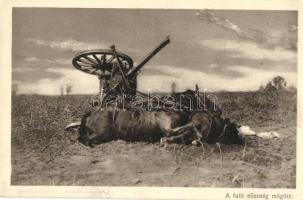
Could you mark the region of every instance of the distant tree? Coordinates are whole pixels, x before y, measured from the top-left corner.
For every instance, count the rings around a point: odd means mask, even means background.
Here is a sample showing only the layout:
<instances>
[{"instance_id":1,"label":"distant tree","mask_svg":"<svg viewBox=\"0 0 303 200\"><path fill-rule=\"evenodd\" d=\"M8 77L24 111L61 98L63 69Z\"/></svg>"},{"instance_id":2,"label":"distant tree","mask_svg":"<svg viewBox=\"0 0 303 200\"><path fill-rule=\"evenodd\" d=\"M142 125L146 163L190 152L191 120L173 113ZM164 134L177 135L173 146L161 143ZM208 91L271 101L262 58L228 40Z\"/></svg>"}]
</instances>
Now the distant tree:
<instances>
[{"instance_id":1,"label":"distant tree","mask_svg":"<svg viewBox=\"0 0 303 200\"><path fill-rule=\"evenodd\" d=\"M72 86L70 85L66 85L66 95L69 95L70 94L72 90Z\"/></svg>"},{"instance_id":2,"label":"distant tree","mask_svg":"<svg viewBox=\"0 0 303 200\"><path fill-rule=\"evenodd\" d=\"M174 81L171 85L172 94L173 93L177 92L176 91L176 83Z\"/></svg>"},{"instance_id":3,"label":"distant tree","mask_svg":"<svg viewBox=\"0 0 303 200\"><path fill-rule=\"evenodd\" d=\"M264 90L268 91L283 90L286 88L287 84L286 80L281 76L277 76L275 77L267 83L267 84L264 89Z\"/></svg>"},{"instance_id":4,"label":"distant tree","mask_svg":"<svg viewBox=\"0 0 303 200\"><path fill-rule=\"evenodd\" d=\"M259 88L259 91L264 91L264 86L262 84Z\"/></svg>"},{"instance_id":5,"label":"distant tree","mask_svg":"<svg viewBox=\"0 0 303 200\"><path fill-rule=\"evenodd\" d=\"M18 84L13 84L12 87L12 95L15 96L18 94Z\"/></svg>"},{"instance_id":6,"label":"distant tree","mask_svg":"<svg viewBox=\"0 0 303 200\"><path fill-rule=\"evenodd\" d=\"M64 86L62 84L60 87L60 93L62 97L64 94Z\"/></svg>"},{"instance_id":7,"label":"distant tree","mask_svg":"<svg viewBox=\"0 0 303 200\"><path fill-rule=\"evenodd\" d=\"M283 77L279 76L275 77L274 76L273 82L274 84L277 89L283 89L287 86L287 82L286 81Z\"/></svg>"},{"instance_id":8,"label":"distant tree","mask_svg":"<svg viewBox=\"0 0 303 200\"><path fill-rule=\"evenodd\" d=\"M291 91L297 91L297 88L293 86L290 86L288 89Z\"/></svg>"}]
</instances>

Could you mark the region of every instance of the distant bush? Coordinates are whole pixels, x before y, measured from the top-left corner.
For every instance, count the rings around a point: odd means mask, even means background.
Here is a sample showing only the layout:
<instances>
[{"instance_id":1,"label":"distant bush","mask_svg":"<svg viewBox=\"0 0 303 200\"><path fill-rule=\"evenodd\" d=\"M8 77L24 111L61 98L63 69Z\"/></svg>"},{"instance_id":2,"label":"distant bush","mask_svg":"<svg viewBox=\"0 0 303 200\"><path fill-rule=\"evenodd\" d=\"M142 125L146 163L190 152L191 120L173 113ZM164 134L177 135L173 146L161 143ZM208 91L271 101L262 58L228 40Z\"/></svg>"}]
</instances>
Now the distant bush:
<instances>
[{"instance_id":1,"label":"distant bush","mask_svg":"<svg viewBox=\"0 0 303 200\"><path fill-rule=\"evenodd\" d=\"M268 82L265 87L261 86L260 86L259 90L262 91L270 91L285 90L287 85L286 79L281 76L277 76L272 79L273 80L268 81Z\"/></svg>"}]
</instances>

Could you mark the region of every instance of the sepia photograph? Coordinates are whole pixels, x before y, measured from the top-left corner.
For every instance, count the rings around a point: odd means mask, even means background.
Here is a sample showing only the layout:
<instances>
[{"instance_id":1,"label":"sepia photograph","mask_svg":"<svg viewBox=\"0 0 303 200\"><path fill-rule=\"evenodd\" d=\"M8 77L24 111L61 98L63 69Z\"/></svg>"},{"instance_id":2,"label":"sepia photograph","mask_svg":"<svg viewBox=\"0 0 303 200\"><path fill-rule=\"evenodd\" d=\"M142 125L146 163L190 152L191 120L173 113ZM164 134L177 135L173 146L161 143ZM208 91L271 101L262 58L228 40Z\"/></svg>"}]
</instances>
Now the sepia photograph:
<instances>
[{"instance_id":1,"label":"sepia photograph","mask_svg":"<svg viewBox=\"0 0 303 200\"><path fill-rule=\"evenodd\" d=\"M11 135L10 140L10 186L87 186L141 188L193 188L201 190L209 188L250 189L298 189L297 141L298 127L298 25L299 11L280 9L147 8L21 7L11 8L11 69L10 96ZM280 193L234 193L222 192L222 199L293 199L292 194Z\"/></svg>"}]
</instances>

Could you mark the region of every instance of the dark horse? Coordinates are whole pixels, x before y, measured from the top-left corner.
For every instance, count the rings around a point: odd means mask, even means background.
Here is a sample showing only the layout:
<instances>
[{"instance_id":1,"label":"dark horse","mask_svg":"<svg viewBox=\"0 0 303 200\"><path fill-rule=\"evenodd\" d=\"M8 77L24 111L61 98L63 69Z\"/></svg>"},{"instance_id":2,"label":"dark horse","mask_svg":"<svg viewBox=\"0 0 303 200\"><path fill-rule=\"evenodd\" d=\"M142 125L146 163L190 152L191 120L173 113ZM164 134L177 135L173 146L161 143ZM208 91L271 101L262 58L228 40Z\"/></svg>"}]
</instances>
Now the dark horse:
<instances>
[{"instance_id":1,"label":"dark horse","mask_svg":"<svg viewBox=\"0 0 303 200\"><path fill-rule=\"evenodd\" d=\"M80 126L78 130L79 134L79 142L85 145L92 146L118 139L129 141L142 141L155 142L160 140L166 143L190 143L195 141L210 143L234 143L241 144L244 142L238 134L237 125L234 123L230 123L229 119L223 119L221 116L221 110L215 105L208 99L206 102L207 109L199 110L197 100L190 102L187 100L184 101L183 109L176 110L138 110L134 109L118 110L110 108L97 110L88 112L82 117L81 123L76 124ZM197 95L194 91L188 90L184 92L172 94L177 98L181 95L185 95L193 97ZM70 125L68 128L75 127ZM190 105L193 109L189 109Z\"/></svg>"}]
</instances>

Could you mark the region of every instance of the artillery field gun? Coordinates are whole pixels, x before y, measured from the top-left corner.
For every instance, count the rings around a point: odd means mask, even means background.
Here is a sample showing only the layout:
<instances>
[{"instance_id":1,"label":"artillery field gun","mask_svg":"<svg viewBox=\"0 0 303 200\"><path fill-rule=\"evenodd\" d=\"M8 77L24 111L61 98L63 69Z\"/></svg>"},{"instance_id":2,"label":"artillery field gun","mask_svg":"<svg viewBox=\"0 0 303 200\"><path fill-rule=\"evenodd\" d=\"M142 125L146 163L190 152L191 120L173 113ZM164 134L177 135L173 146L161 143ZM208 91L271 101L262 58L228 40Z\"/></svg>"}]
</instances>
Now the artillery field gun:
<instances>
[{"instance_id":1,"label":"artillery field gun","mask_svg":"<svg viewBox=\"0 0 303 200\"><path fill-rule=\"evenodd\" d=\"M137 76L140 71L147 62L152 58L163 48L170 42L169 35L159 46L158 46L148 54L142 59L137 66L133 67L133 60L127 55L120 52L116 51L115 45L111 45L111 50L93 50L81 52L75 56L72 62L74 67L82 71L90 74L97 75L99 79L99 94L104 98L109 95L113 94L117 94L134 95L137 93Z\"/></svg>"},{"instance_id":2,"label":"artillery field gun","mask_svg":"<svg viewBox=\"0 0 303 200\"><path fill-rule=\"evenodd\" d=\"M92 50L81 52L75 56L72 62L75 68L87 73L98 76L99 80L99 93L97 101L98 106L94 106L94 102L89 103L94 109L97 107L102 109L107 102L103 102L111 95L117 95L114 97L120 96L120 98L124 98L124 96L128 96L135 97L136 94L140 94L140 97L148 98L148 94L137 91L137 76L146 63L158 53L158 52L171 42L168 35L162 42L142 59L142 61L138 62L137 66L133 66L134 62L129 56L120 52L116 51L115 45L112 45L110 50ZM181 93L168 94L175 99L173 111L177 107L181 110L188 110L192 111L197 109L200 100L204 99L204 106L207 104L207 107L212 111L216 110L215 105L206 97L196 98L199 94L198 86L196 84L196 91L189 90ZM114 100L109 103L115 103L117 107L124 109L124 103L129 103L133 98L123 99L123 105L119 104L119 100ZM159 104L166 104L161 97L158 102L149 101L145 99L144 104L154 103ZM191 98L186 98L180 99L185 96L189 96ZM195 97L197 101L192 101ZM147 104L145 108L150 107Z\"/></svg>"}]
</instances>

